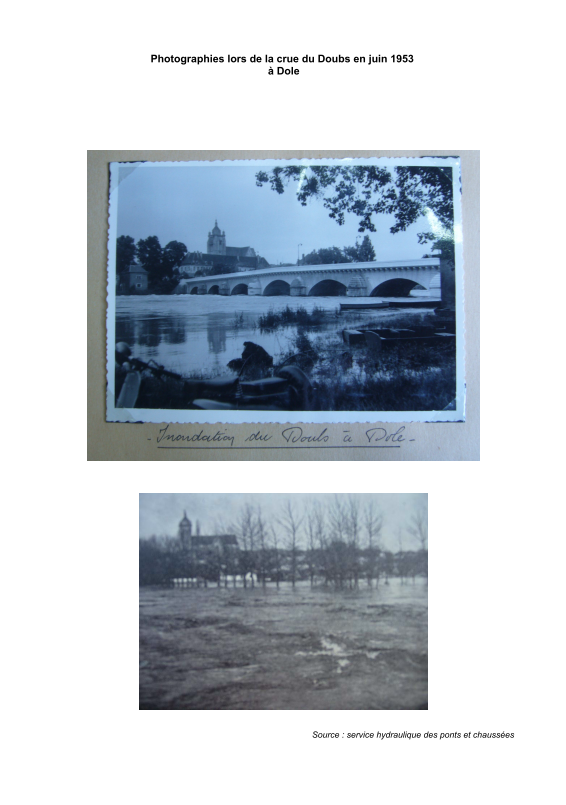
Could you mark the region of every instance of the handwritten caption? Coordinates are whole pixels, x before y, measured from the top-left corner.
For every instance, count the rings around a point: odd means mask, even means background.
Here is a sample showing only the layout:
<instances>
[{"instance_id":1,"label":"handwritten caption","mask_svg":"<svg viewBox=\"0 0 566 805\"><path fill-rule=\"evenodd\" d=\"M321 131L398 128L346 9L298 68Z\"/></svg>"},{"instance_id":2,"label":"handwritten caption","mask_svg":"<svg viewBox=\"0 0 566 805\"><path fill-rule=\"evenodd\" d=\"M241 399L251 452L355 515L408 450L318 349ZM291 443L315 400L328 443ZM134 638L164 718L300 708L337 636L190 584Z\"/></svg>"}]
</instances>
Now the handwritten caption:
<instances>
[{"instance_id":1,"label":"handwritten caption","mask_svg":"<svg viewBox=\"0 0 566 805\"><path fill-rule=\"evenodd\" d=\"M186 432L168 424L159 430L156 440L158 448L185 449L200 447L210 447L223 448L268 446L273 449L291 447L381 447L400 448L403 443L416 441L407 434L405 425L388 428L377 426L366 429L362 435L354 435L351 429L342 429L339 433L330 432L328 427L297 425L280 428L272 426L254 428L246 434L232 432L229 426L216 427L191 426Z\"/></svg>"},{"instance_id":2,"label":"handwritten caption","mask_svg":"<svg viewBox=\"0 0 566 805\"><path fill-rule=\"evenodd\" d=\"M275 56L267 55L235 56L231 55L223 56L206 55L192 56L184 56L151 54L151 63L164 64L197 65L210 64L261 64L267 66L268 75L300 75L300 68L295 65L326 64L408 64L414 62L414 56L410 54L374 55L349 57L341 55L329 56L324 54L297 56Z\"/></svg>"}]
</instances>

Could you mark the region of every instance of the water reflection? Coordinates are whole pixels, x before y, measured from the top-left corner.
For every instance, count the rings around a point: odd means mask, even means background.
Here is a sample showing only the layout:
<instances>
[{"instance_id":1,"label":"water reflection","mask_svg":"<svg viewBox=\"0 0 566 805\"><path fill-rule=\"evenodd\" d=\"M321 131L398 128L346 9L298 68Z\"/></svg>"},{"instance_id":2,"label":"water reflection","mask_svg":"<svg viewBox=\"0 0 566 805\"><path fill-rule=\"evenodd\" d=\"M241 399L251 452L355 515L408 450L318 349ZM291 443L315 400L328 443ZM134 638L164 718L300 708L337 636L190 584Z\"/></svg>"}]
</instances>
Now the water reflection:
<instances>
[{"instance_id":1,"label":"water reflection","mask_svg":"<svg viewBox=\"0 0 566 805\"><path fill-rule=\"evenodd\" d=\"M117 317L116 321L115 334L116 343L125 342L131 345L137 342L135 321L132 319L125 319Z\"/></svg>"},{"instance_id":2,"label":"water reflection","mask_svg":"<svg viewBox=\"0 0 566 805\"><path fill-rule=\"evenodd\" d=\"M161 339L161 331L164 321L162 318L155 316L142 319L138 322L138 327L137 340L140 345L151 348L155 348L159 346ZM157 350L153 350L152 353Z\"/></svg>"},{"instance_id":3,"label":"water reflection","mask_svg":"<svg viewBox=\"0 0 566 805\"><path fill-rule=\"evenodd\" d=\"M178 316L174 317L165 317L163 323L163 329L164 339L167 344L183 344L186 340L186 321L181 317Z\"/></svg>"},{"instance_id":4,"label":"water reflection","mask_svg":"<svg viewBox=\"0 0 566 805\"><path fill-rule=\"evenodd\" d=\"M212 377L226 373L228 362L241 356L245 341L252 341L261 345L276 360L293 349L293 341L298 331L293 325L273 332L261 332L256 327L259 316L271 309L276 310L286 307L303 307L310 311L315 306L335 311L337 307L336 298L280 297L225 297L218 295L177 296L117 297L116 341L126 341L131 347L134 355L142 360L152 359L172 371L206 377ZM319 328L336 330L337 325L334 319L329 325Z\"/></svg>"},{"instance_id":5,"label":"water reflection","mask_svg":"<svg viewBox=\"0 0 566 805\"><path fill-rule=\"evenodd\" d=\"M222 314L207 314L207 332L209 351L217 355L218 354L226 351L226 344L227 328L222 318Z\"/></svg>"}]
</instances>

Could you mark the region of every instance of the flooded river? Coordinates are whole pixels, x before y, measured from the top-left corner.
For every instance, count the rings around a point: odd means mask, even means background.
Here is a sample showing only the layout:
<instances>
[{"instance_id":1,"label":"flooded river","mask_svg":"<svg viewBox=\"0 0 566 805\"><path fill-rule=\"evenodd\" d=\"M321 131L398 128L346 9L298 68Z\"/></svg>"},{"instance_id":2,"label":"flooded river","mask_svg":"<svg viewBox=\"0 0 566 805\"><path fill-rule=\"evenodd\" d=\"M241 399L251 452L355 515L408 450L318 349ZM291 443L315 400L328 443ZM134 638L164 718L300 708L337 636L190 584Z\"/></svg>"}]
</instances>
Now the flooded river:
<instances>
[{"instance_id":1,"label":"flooded river","mask_svg":"<svg viewBox=\"0 0 566 805\"><path fill-rule=\"evenodd\" d=\"M145 361L153 360L171 370L185 375L202 371L205 377L213 377L227 372L227 362L242 355L244 341L253 341L261 345L275 360L292 349L297 330L296 326L280 327L274 332L262 332L257 325L258 318L271 309L277 311L287 306L294 308L302 307L310 311L315 307L324 309L337 316L329 318L328 323L317 327L317 332L335 332L345 326L350 326L362 317L381 315L388 318L395 314L380 311L350 312L339 318L340 297L272 297L199 295L158 296L116 297L116 342L125 341L131 346L135 356Z\"/></svg>"},{"instance_id":2,"label":"flooded river","mask_svg":"<svg viewBox=\"0 0 566 805\"><path fill-rule=\"evenodd\" d=\"M402 584L398 578L371 590L362 584L358 590L336 591L299 582L294 590L289 583L246 589L219 588L181 589L140 588L140 709L284 709L333 710L427 709L428 694L427 671L427 587L425 579L417 578L415 583Z\"/></svg>"}]
</instances>

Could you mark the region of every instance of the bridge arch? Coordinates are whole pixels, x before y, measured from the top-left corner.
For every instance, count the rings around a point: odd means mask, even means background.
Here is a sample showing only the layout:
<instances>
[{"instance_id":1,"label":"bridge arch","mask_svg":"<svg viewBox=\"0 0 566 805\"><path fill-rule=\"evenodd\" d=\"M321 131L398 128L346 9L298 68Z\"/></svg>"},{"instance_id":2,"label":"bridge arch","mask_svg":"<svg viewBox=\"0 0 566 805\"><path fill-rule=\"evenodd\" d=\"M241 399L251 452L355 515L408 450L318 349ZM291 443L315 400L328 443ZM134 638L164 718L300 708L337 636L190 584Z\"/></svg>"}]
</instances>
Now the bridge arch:
<instances>
[{"instance_id":1,"label":"bridge arch","mask_svg":"<svg viewBox=\"0 0 566 805\"><path fill-rule=\"evenodd\" d=\"M232 288L231 295L248 295L248 285L244 283L239 283Z\"/></svg>"},{"instance_id":2,"label":"bridge arch","mask_svg":"<svg viewBox=\"0 0 566 805\"><path fill-rule=\"evenodd\" d=\"M310 290L308 296L347 296L347 288L345 284L333 279L323 279L316 283Z\"/></svg>"},{"instance_id":3,"label":"bridge arch","mask_svg":"<svg viewBox=\"0 0 566 805\"><path fill-rule=\"evenodd\" d=\"M216 295L220 293L219 285L217 284L213 284L208 290L208 294L212 294Z\"/></svg>"},{"instance_id":4,"label":"bridge arch","mask_svg":"<svg viewBox=\"0 0 566 805\"><path fill-rule=\"evenodd\" d=\"M282 280L274 280L267 285L263 292L263 296L274 296L287 295L287 296L291 294L291 286L286 281Z\"/></svg>"},{"instance_id":5,"label":"bridge arch","mask_svg":"<svg viewBox=\"0 0 566 805\"><path fill-rule=\"evenodd\" d=\"M197 287L196 285L192 287L190 291L190 294L198 294L198 285Z\"/></svg>"},{"instance_id":6,"label":"bridge arch","mask_svg":"<svg viewBox=\"0 0 566 805\"><path fill-rule=\"evenodd\" d=\"M374 287L370 294L371 297L409 297L410 291L419 284L415 281L404 278L393 278L385 281Z\"/></svg>"}]
</instances>

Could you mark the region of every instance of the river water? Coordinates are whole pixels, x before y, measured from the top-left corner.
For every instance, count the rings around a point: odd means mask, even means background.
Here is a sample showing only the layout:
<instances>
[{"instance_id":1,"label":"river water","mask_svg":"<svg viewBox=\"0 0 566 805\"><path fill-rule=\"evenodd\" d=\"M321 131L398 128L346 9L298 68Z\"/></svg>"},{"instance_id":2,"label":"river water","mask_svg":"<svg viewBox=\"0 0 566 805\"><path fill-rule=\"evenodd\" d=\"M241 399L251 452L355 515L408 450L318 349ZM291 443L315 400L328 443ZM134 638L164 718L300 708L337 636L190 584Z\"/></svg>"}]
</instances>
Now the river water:
<instances>
[{"instance_id":1,"label":"river water","mask_svg":"<svg viewBox=\"0 0 566 805\"><path fill-rule=\"evenodd\" d=\"M315 306L333 311L340 307L336 297L320 298L271 297L266 305L266 298L250 296L227 297L212 295L195 296L180 295L172 296L116 297L116 342L125 341L131 346L135 356L146 361L152 359L170 370L185 374L202 371L207 378L228 372L227 362L242 355L244 341L253 341L264 347L275 359L291 349L296 330L295 326L280 328L275 332L261 332L256 325L259 317L270 309L278 310L287 306L294 308L301 307L312 310Z\"/></svg>"},{"instance_id":2,"label":"river water","mask_svg":"<svg viewBox=\"0 0 566 805\"><path fill-rule=\"evenodd\" d=\"M214 377L228 372L227 362L242 355L244 341L252 341L261 345L277 361L279 357L293 349L293 341L297 333L296 326L279 328L274 332L261 331L257 325L258 318L269 310L279 310L288 306L292 308L303 307L310 311L315 307L334 312L339 311L340 299L336 297L302 297L278 296L274 297L248 296L227 297L215 295L153 295L144 297L120 296L116 297L116 342L125 341L132 349L134 356L146 361L152 359L170 370L183 374L202 373L202 377ZM347 326L351 326L363 316L367 319L369 311L362 313L353 311L316 328L316 333L335 332ZM382 315L388 318L395 314L372 310L371 317Z\"/></svg>"},{"instance_id":3,"label":"river water","mask_svg":"<svg viewBox=\"0 0 566 805\"><path fill-rule=\"evenodd\" d=\"M140 664L140 709L251 710L415 710L428 708L428 591L425 579L417 578L415 583L401 584L399 578L370 589L361 583L358 590L335 590L299 581L294 589L289 583L244 589L216 587L184 589L140 588Z\"/></svg>"}]
</instances>

